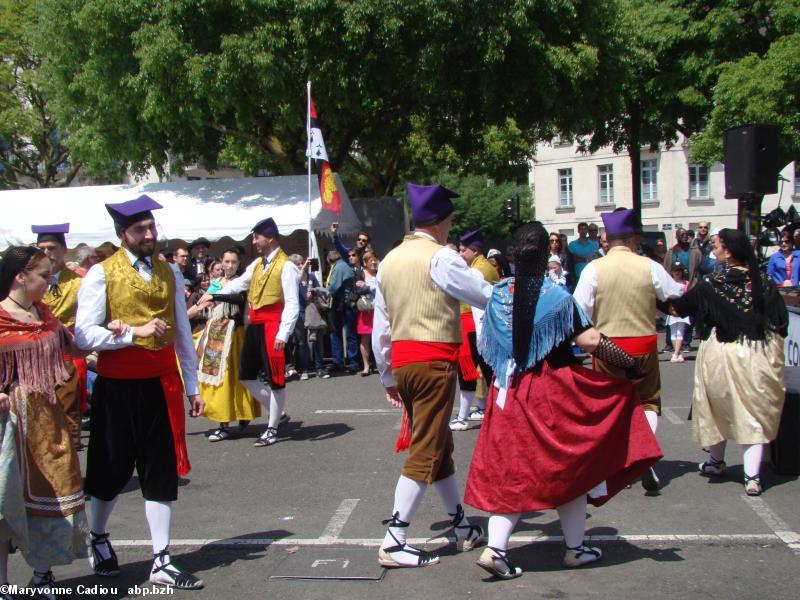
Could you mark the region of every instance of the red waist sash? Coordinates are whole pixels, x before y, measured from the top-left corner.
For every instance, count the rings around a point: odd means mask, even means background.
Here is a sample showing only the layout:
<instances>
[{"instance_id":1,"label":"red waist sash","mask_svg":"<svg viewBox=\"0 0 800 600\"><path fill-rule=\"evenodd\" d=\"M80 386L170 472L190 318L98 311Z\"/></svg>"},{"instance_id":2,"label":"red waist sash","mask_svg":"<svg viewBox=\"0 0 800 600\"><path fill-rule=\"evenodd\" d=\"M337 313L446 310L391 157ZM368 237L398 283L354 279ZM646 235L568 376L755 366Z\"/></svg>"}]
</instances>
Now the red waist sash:
<instances>
[{"instance_id":1,"label":"red waist sash","mask_svg":"<svg viewBox=\"0 0 800 600\"><path fill-rule=\"evenodd\" d=\"M610 337L609 339L615 343L626 352L633 356L638 356L650 354L657 351L657 334L637 337Z\"/></svg>"},{"instance_id":2,"label":"red waist sash","mask_svg":"<svg viewBox=\"0 0 800 600\"><path fill-rule=\"evenodd\" d=\"M114 379L136 379L159 378L165 398L173 436L176 458L178 475L182 476L188 474L191 468L185 437L185 414L183 404L183 385L178 372L174 345L170 345L161 350L150 350L134 345L116 350L98 352L97 373L104 377Z\"/></svg>"},{"instance_id":3,"label":"red waist sash","mask_svg":"<svg viewBox=\"0 0 800 600\"><path fill-rule=\"evenodd\" d=\"M476 332L476 328L472 313L472 311L461 313L462 343L460 347L458 358L459 366L464 381L474 381L478 379L479 373L472 356L471 348L467 334Z\"/></svg>"},{"instance_id":4,"label":"red waist sash","mask_svg":"<svg viewBox=\"0 0 800 600\"><path fill-rule=\"evenodd\" d=\"M277 352L274 348L274 344L280 327L281 318L284 306L284 302L280 302L255 309L250 308L249 319L251 324L264 324L264 341L270 367L272 382L279 386L285 385L285 354L283 350Z\"/></svg>"},{"instance_id":5,"label":"red waist sash","mask_svg":"<svg viewBox=\"0 0 800 600\"><path fill-rule=\"evenodd\" d=\"M454 363L458 361L458 355L461 344L432 342L406 341L392 341L392 368L395 369L414 363L421 362L431 362L444 361Z\"/></svg>"}]
</instances>

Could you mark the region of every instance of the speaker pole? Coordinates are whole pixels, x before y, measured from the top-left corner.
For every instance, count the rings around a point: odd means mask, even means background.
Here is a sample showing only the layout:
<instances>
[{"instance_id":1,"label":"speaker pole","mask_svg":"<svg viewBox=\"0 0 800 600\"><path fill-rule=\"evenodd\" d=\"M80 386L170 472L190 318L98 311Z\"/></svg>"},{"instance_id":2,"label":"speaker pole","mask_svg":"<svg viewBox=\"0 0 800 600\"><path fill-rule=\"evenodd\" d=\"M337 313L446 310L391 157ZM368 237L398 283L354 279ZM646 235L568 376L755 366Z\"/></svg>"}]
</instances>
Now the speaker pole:
<instances>
[{"instance_id":1,"label":"speaker pole","mask_svg":"<svg viewBox=\"0 0 800 600\"><path fill-rule=\"evenodd\" d=\"M764 195L748 194L738 197L737 228L745 233L748 237L752 235L758 235L761 231L761 207Z\"/></svg>"}]
</instances>

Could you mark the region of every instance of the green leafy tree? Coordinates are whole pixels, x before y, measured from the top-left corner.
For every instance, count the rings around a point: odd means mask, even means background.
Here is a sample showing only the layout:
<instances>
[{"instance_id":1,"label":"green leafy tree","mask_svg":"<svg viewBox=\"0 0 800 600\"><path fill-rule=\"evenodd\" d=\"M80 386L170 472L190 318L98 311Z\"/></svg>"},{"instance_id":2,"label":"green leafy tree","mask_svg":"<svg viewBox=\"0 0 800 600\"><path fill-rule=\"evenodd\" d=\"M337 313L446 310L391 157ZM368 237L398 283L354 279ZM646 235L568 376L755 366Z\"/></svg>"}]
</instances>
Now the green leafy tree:
<instances>
[{"instance_id":1,"label":"green leafy tree","mask_svg":"<svg viewBox=\"0 0 800 600\"><path fill-rule=\"evenodd\" d=\"M32 37L36 19L33 1L27 0L0 0L0 103L0 188L19 188L50 187L68 185L77 175L80 164L71 160L64 133L52 115L48 85L40 70L42 61L33 44Z\"/></svg>"},{"instance_id":2,"label":"green leafy tree","mask_svg":"<svg viewBox=\"0 0 800 600\"><path fill-rule=\"evenodd\" d=\"M124 160L135 173L150 168L175 171L201 159L212 170L219 161L234 162L250 173L260 168L283 174L305 172L305 80L311 79L333 168L369 185L379 195L394 194L403 176L420 172L430 173L458 161L465 172L486 172L502 178L517 174L537 138L572 121L608 113L607 87L612 81L607 60L614 0L502 1L491 3L454 0L42 0L41 43L47 51L49 72L57 83L59 116L65 120L74 152L93 168ZM420 165L423 157L435 157L434 163Z\"/></svg>"}]
</instances>

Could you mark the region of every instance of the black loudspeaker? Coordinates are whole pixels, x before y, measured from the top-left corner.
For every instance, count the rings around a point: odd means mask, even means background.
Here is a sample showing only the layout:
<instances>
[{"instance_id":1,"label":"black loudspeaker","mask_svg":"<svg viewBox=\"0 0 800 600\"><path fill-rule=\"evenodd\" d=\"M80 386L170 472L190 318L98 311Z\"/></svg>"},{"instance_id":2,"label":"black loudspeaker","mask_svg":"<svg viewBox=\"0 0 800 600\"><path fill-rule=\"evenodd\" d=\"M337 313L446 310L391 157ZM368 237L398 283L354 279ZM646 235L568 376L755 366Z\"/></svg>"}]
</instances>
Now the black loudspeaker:
<instances>
[{"instance_id":1,"label":"black loudspeaker","mask_svg":"<svg viewBox=\"0 0 800 600\"><path fill-rule=\"evenodd\" d=\"M728 129L723 133L723 149L725 173L725 198L738 198L748 195L760 195L777 193L779 168L777 151L778 139L778 126L763 124L754 124Z\"/></svg>"}]
</instances>

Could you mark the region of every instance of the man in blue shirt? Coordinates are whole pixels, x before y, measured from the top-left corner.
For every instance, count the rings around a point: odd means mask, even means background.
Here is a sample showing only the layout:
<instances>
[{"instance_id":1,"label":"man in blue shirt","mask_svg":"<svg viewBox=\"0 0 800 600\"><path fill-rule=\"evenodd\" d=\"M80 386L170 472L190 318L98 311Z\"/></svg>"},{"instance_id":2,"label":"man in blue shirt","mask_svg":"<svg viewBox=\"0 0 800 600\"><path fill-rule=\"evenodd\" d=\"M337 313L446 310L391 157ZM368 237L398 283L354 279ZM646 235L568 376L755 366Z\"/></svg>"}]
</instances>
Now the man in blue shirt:
<instances>
[{"instance_id":1,"label":"man in blue shirt","mask_svg":"<svg viewBox=\"0 0 800 600\"><path fill-rule=\"evenodd\" d=\"M599 243L588 238L588 225L585 221L578 224L578 239L574 240L568 244L568 250L572 257L574 274L575 281L579 280L581 272L586 265L597 256L599 248Z\"/></svg>"},{"instance_id":2,"label":"man in blue shirt","mask_svg":"<svg viewBox=\"0 0 800 600\"><path fill-rule=\"evenodd\" d=\"M338 251L328 251L328 261L331 266L331 270L326 286L334 300L331 312L332 330L330 336L333 371L345 371L343 342L342 337L343 331L346 339L346 351L348 363L347 372L354 373L361 369L359 355L358 338L356 334L356 312L353 301L355 280L353 270Z\"/></svg>"}]
</instances>

